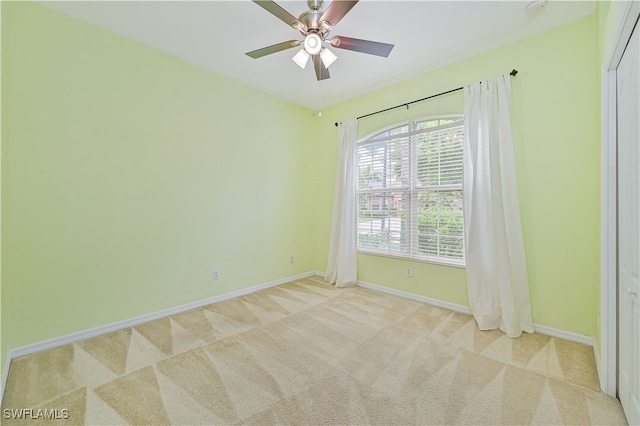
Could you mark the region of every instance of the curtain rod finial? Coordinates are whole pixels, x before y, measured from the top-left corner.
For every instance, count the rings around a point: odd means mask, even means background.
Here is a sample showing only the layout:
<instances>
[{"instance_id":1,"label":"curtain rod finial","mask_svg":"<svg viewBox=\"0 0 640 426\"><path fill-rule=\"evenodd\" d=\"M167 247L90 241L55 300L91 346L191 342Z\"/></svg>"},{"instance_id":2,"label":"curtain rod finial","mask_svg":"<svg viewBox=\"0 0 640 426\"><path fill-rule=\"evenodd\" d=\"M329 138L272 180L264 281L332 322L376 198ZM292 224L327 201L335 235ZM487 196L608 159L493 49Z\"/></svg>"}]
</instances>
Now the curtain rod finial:
<instances>
[{"instance_id":1,"label":"curtain rod finial","mask_svg":"<svg viewBox=\"0 0 640 426\"><path fill-rule=\"evenodd\" d=\"M519 72L515 69L513 69L510 73L511 76L516 76L518 73Z\"/></svg>"},{"instance_id":2,"label":"curtain rod finial","mask_svg":"<svg viewBox=\"0 0 640 426\"><path fill-rule=\"evenodd\" d=\"M339 124L338 122L337 122L334 123L337 128Z\"/></svg>"}]
</instances>

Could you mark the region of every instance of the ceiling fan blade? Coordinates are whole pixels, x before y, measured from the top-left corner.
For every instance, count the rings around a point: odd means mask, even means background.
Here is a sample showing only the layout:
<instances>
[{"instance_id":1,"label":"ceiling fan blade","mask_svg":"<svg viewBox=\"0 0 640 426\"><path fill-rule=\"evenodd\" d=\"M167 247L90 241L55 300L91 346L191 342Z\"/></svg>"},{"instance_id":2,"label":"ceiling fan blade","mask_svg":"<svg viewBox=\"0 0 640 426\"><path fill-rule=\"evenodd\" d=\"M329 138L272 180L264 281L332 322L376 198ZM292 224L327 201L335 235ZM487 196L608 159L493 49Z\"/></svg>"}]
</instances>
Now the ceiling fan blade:
<instances>
[{"instance_id":1,"label":"ceiling fan blade","mask_svg":"<svg viewBox=\"0 0 640 426\"><path fill-rule=\"evenodd\" d=\"M389 55L394 46L393 44L383 43L359 39L340 36L334 36L331 41L332 46L337 48L355 51L363 53L386 57ZM339 40L339 42L335 42L335 40Z\"/></svg>"},{"instance_id":2,"label":"ceiling fan blade","mask_svg":"<svg viewBox=\"0 0 640 426\"><path fill-rule=\"evenodd\" d=\"M284 50L298 46L302 43L297 40L291 40L283 42L277 44L266 47L245 53L249 56L255 59L274 53Z\"/></svg>"},{"instance_id":3,"label":"ceiling fan blade","mask_svg":"<svg viewBox=\"0 0 640 426\"><path fill-rule=\"evenodd\" d=\"M319 55L312 55L312 59L313 61L317 79L319 81L330 78L330 75L328 69L326 68Z\"/></svg>"},{"instance_id":4,"label":"ceiling fan blade","mask_svg":"<svg viewBox=\"0 0 640 426\"><path fill-rule=\"evenodd\" d=\"M335 27L342 18L354 7L358 0L333 0L322 16L319 21L321 23L325 21L329 24L331 28Z\"/></svg>"},{"instance_id":5,"label":"ceiling fan blade","mask_svg":"<svg viewBox=\"0 0 640 426\"><path fill-rule=\"evenodd\" d=\"M297 29L302 29L306 33L307 29L305 25L283 8L276 3L270 0L252 0L257 4L273 15L289 25L290 26Z\"/></svg>"}]
</instances>

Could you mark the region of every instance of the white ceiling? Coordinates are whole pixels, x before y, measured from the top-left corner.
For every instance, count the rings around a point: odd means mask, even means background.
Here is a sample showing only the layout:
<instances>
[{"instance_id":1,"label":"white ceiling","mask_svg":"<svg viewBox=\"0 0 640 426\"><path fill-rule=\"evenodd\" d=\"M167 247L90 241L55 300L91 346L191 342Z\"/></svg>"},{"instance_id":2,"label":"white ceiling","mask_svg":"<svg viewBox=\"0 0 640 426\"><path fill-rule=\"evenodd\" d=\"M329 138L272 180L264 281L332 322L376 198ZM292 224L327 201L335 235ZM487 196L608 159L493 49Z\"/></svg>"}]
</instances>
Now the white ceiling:
<instances>
[{"instance_id":1,"label":"white ceiling","mask_svg":"<svg viewBox=\"0 0 640 426\"><path fill-rule=\"evenodd\" d=\"M340 49L332 49L339 58L330 68L331 79L317 82L312 65L302 70L291 59L298 49L289 49L256 60L246 56L245 52L299 37L299 33L251 1L246 0L224 1L40 1L44 5L169 53L264 91L312 109L329 106L473 55L519 40L594 13L596 1L569 1L549 0L542 14L535 17L528 17L525 10L531 0L489 1L396 1L361 0L333 30L332 34L390 43L396 45L388 59ZM285 9L296 16L308 9L305 1L277 1Z\"/></svg>"}]
</instances>

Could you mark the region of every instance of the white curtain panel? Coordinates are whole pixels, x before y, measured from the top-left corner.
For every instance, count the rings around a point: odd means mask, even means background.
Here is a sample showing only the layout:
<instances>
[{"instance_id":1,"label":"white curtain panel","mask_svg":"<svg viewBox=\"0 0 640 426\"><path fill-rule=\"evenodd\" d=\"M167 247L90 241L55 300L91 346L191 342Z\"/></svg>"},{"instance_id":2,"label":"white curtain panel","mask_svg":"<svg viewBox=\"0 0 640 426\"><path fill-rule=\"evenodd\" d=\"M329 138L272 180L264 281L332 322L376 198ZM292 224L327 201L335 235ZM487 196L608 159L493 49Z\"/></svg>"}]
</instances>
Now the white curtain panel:
<instances>
[{"instance_id":1,"label":"white curtain panel","mask_svg":"<svg viewBox=\"0 0 640 426\"><path fill-rule=\"evenodd\" d=\"M507 74L490 80L464 87L465 109L465 129L463 194L466 270L470 307L481 330L502 329L509 338L519 337L523 331L533 332L526 261L520 216L510 119L511 93L510 76Z\"/></svg>"},{"instance_id":2,"label":"white curtain panel","mask_svg":"<svg viewBox=\"0 0 640 426\"><path fill-rule=\"evenodd\" d=\"M357 122L355 118L344 122L339 125L339 160L337 169L329 252L328 265L325 281L340 287L354 286L357 279L356 223L355 148L357 137Z\"/></svg>"}]
</instances>

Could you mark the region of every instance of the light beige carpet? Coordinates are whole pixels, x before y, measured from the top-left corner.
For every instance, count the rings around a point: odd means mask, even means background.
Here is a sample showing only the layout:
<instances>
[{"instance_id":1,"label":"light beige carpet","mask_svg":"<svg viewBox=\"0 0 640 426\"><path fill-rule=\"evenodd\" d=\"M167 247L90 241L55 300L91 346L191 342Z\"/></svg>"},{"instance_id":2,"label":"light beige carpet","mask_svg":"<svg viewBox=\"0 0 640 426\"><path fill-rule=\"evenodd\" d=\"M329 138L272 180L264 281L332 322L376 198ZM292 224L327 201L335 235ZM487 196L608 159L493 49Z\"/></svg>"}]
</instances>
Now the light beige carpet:
<instances>
[{"instance_id":1,"label":"light beige carpet","mask_svg":"<svg viewBox=\"0 0 640 426\"><path fill-rule=\"evenodd\" d=\"M294 282L14 360L11 366L2 406L2 424L47 424L32 417L69 417L58 422L73 424L294 424L299 425L390 424L626 424L619 402L599 392L592 348L540 334L526 334L518 339L508 339L499 331L479 331L470 316L362 288L335 289L315 277ZM27 420L7 419L7 410L32 409Z\"/></svg>"}]
</instances>

